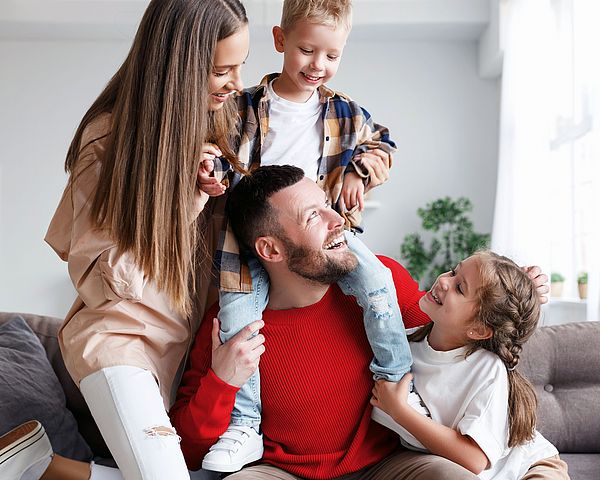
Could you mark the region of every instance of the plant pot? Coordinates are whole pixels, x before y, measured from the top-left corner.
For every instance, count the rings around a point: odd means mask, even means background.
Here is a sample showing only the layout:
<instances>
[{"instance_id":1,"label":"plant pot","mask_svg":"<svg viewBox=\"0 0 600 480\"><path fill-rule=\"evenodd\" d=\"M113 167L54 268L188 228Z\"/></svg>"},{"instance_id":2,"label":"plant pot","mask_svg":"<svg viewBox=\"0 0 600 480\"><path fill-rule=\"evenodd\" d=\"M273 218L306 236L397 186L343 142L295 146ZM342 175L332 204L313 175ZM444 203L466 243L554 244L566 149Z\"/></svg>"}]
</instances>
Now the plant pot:
<instances>
[{"instance_id":1,"label":"plant pot","mask_svg":"<svg viewBox=\"0 0 600 480\"><path fill-rule=\"evenodd\" d=\"M551 296L554 297L561 297L562 295L563 290L564 282L552 282L551 285Z\"/></svg>"},{"instance_id":2,"label":"plant pot","mask_svg":"<svg viewBox=\"0 0 600 480\"><path fill-rule=\"evenodd\" d=\"M587 297L587 284L580 284L582 283L578 284L578 288L579 298L582 299L586 299Z\"/></svg>"}]
</instances>

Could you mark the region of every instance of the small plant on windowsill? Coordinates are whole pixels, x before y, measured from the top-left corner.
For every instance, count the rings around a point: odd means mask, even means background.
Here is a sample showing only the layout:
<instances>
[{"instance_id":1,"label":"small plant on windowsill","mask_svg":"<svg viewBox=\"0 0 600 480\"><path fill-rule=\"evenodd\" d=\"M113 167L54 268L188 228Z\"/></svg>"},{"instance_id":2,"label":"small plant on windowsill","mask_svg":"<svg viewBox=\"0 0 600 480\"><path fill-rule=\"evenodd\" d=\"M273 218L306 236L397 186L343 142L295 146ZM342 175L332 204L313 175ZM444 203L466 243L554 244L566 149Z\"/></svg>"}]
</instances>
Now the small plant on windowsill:
<instances>
[{"instance_id":1,"label":"small plant on windowsill","mask_svg":"<svg viewBox=\"0 0 600 480\"><path fill-rule=\"evenodd\" d=\"M561 273L557 272L551 272L551 297L561 297L563 291L565 277Z\"/></svg>"},{"instance_id":2,"label":"small plant on windowsill","mask_svg":"<svg viewBox=\"0 0 600 480\"><path fill-rule=\"evenodd\" d=\"M587 293L588 273L586 272L580 272L577 278L578 290L579 296L582 300L587 298Z\"/></svg>"},{"instance_id":3,"label":"small plant on windowsill","mask_svg":"<svg viewBox=\"0 0 600 480\"><path fill-rule=\"evenodd\" d=\"M417 210L417 214L422 220L422 229L433 233L433 237L428 248L419 233L414 233L406 235L401 246L401 256L405 266L414 278L419 281L422 288L429 288L440 273L448 271L456 266L458 262L464 259L479 249L488 247L490 239L490 234L476 233L468 214L472 211L472 204L468 198L461 197L456 200L446 197L434 201Z\"/></svg>"}]
</instances>

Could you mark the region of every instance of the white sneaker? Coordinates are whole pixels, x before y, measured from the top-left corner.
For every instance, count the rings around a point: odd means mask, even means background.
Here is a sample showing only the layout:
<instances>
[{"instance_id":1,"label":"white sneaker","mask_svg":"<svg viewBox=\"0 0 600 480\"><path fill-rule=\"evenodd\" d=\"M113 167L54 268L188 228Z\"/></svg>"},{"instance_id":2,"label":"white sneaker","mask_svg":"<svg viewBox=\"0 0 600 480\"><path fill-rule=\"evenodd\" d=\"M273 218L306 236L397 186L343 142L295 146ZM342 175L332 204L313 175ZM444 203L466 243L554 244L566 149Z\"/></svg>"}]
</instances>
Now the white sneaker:
<instances>
[{"instance_id":1,"label":"white sneaker","mask_svg":"<svg viewBox=\"0 0 600 480\"><path fill-rule=\"evenodd\" d=\"M371 417L374 421L384 426L398 434L402 445L407 448L415 451L424 452L428 451L415 437L399 424L389 415L377 407L373 407ZM431 414L423 402L419 394L415 391L411 389L407 399L408 404L416 411L422 415L431 418Z\"/></svg>"},{"instance_id":2,"label":"white sneaker","mask_svg":"<svg viewBox=\"0 0 600 480\"><path fill-rule=\"evenodd\" d=\"M222 434L216 444L213 445L203 459L202 469L221 472L234 472L239 470L246 464L259 460L263 455L263 442L262 435L258 433L253 427L236 425L230 425L224 434Z\"/></svg>"},{"instance_id":3,"label":"white sneaker","mask_svg":"<svg viewBox=\"0 0 600 480\"><path fill-rule=\"evenodd\" d=\"M52 447L43 427L39 422L34 420L21 425L0 437L0 478L4 480L38 480L47 469L51 461L53 453Z\"/></svg>"}]
</instances>

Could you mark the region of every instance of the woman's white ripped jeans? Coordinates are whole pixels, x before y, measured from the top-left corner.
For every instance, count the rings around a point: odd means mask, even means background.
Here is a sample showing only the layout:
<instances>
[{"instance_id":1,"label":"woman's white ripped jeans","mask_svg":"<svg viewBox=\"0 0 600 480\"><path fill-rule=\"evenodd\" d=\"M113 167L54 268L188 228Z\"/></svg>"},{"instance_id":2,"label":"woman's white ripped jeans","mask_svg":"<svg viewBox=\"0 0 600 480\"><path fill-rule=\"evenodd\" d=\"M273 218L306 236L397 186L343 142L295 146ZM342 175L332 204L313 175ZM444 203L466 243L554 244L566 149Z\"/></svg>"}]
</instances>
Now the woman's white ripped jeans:
<instances>
[{"instance_id":1,"label":"woman's white ripped jeans","mask_svg":"<svg viewBox=\"0 0 600 480\"><path fill-rule=\"evenodd\" d=\"M165 480L186 480L190 478L180 446L180 438L176 433L165 410L157 382L152 373L141 368L129 366L107 367L84 378L80 383L80 389L86 401L103 437L115 460L125 480Z\"/></svg>"}]
</instances>

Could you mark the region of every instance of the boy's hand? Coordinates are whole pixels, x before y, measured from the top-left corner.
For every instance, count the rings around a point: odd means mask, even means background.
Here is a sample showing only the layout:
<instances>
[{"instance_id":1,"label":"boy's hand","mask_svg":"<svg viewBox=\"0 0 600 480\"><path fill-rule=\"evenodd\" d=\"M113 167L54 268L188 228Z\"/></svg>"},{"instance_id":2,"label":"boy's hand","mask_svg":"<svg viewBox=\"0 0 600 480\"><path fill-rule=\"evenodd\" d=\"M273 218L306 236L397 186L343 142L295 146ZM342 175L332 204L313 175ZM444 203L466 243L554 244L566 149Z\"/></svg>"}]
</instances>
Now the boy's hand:
<instances>
[{"instance_id":1,"label":"boy's hand","mask_svg":"<svg viewBox=\"0 0 600 480\"><path fill-rule=\"evenodd\" d=\"M548 302L547 294L549 293L550 289L548 285L548 278L546 274L544 274L539 266L523 266L522 269L529 277L533 282L536 288L541 305Z\"/></svg>"},{"instance_id":2,"label":"boy's hand","mask_svg":"<svg viewBox=\"0 0 600 480\"><path fill-rule=\"evenodd\" d=\"M377 148L368 151L360 155L360 163L369 174L369 181L365 191L365 193L371 189L384 183L389 179L389 174L392 158L390 154L381 149Z\"/></svg>"},{"instance_id":3,"label":"boy's hand","mask_svg":"<svg viewBox=\"0 0 600 480\"><path fill-rule=\"evenodd\" d=\"M413 408L408 405L407 399L409 392L410 383L413 377L412 373L406 373L399 382L390 382L383 380L376 381L372 392L371 404L379 408L390 415L397 423L401 423L402 413L406 409Z\"/></svg>"},{"instance_id":4,"label":"boy's hand","mask_svg":"<svg viewBox=\"0 0 600 480\"><path fill-rule=\"evenodd\" d=\"M364 193L365 187L362 178L354 172L350 172L345 175L339 201L340 210L343 212L351 210L354 206L358 205L359 212L364 209Z\"/></svg>"},{"instance_id":5,"label":"boy's hand","mask_svg":"<svg viewBox=\"0 0 600 480\"><path fill-rule=\"evenodd\" d=\"M222 153L216 145L208 143L204 143L202 150L202 157L197 176L197 183L200 190L210 196L220 196L225 192L226 187L211 175L214 169L214 159L223 155Z\"/></svg>"}]
</instances>

